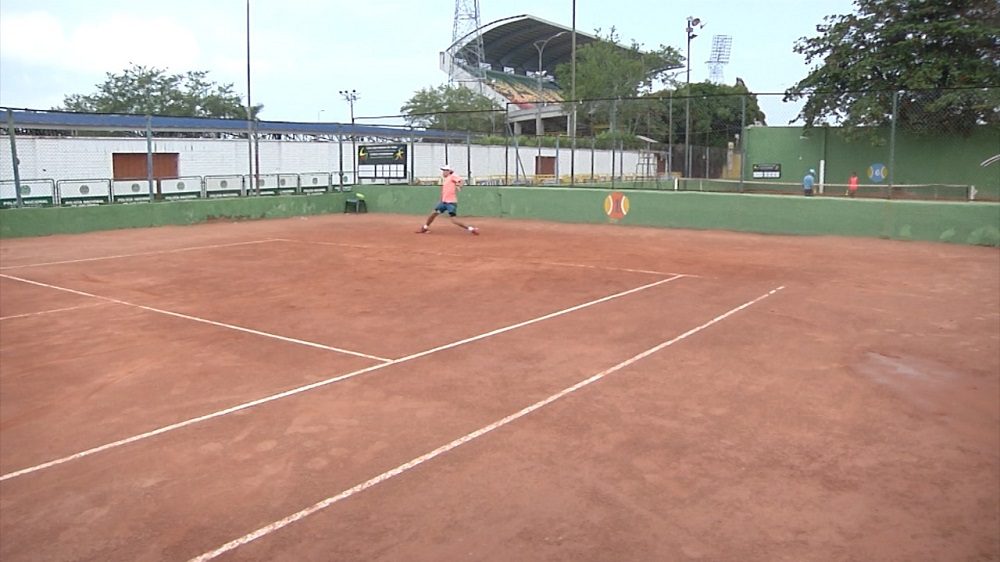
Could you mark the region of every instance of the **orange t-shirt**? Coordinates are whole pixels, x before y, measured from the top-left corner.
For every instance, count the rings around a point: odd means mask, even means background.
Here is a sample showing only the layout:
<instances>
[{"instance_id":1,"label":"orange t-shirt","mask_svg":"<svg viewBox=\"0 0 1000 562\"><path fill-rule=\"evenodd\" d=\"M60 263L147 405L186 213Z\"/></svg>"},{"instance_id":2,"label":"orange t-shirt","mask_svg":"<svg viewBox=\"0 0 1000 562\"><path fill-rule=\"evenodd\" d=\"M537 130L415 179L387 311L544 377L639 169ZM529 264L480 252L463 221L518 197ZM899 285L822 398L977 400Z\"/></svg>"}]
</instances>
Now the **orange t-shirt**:
<instances>
[{"instance_id":1,"label":"orange t-shirt","mask_svg":"<svg viewBox=\"0 0 1000 562\"><path fill-rule=\"evenodd\" d=\"M445 203L457 203L457 192L461 190L463 179L454 172L444 178L441 191L441 201Z\"/></svg>"},{"instance_id":2,"label":"orange t-shirt","mask_svg":"<svg viewBox=\"0 0 1000 562\"><path fill-rule=\"evenodd\" d=\"M853 176L849 178L848 187L849 191L853 192L858 190L858 178L855 176Z\"/></svg>"}]
</instances>

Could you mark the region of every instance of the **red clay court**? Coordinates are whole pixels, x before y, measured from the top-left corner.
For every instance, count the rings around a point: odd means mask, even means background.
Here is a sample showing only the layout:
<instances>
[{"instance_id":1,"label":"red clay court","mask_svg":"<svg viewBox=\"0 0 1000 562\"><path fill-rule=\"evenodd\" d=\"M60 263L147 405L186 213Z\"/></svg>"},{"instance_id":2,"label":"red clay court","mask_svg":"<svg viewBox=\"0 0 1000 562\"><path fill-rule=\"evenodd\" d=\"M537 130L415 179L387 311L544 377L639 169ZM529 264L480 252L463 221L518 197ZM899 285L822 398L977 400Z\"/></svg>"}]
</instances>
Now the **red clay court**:
<instances>
[{"instance_id":1,"label":"red clay court","mask_svg":"<svg viewBox=\"0 0 1000 562\"><path fill-rule=\"evenodd\" d=\"M477 238L443 222L423 237L413 233L421 218L387 215L331 216L2 240L0 247L0 559L117 561L252 560L1000 560L1000 252L995 248L821 237L793 237L484 219Z\"/></svg>"}]
</instances>

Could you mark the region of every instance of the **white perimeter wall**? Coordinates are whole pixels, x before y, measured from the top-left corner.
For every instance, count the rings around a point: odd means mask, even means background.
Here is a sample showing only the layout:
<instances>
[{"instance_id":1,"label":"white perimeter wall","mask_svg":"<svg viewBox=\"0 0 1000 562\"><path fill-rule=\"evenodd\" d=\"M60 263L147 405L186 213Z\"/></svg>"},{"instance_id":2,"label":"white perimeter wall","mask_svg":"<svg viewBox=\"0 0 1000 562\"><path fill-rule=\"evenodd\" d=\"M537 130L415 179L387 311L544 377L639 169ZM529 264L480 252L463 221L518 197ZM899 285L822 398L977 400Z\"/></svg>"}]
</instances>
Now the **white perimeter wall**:
<instances>
[{"instance_id":1,"label":"white perimeter wall","mask_svg":"<svg viewBox=\"0 0 1000 562\"><path fill-rule=\"evenodd\" d=\"M18 136L16 142L22 180L43 179L100 179L113 177L112 153L146 153L146 140L142 138L54 138ZM462 175L474 178L503 177L506 168L512 182L515 176L516 150L512 147L417 142L413 144L413 175L417 178L439 177L439 166L447 161ZM157 139L152 142L154 153L178 153L179 176L235 175L248 173L248 146L245 140L187 139ZM340 172L340 147L338 142L260 140L260 174L323 172ZM598 177L612 174L611 151L580 146L577 150L575 167L577 179L588 179L591 173L593 153L593 173ZM557 156L558 173L563 176L570 174L571 156L569 147L552 148L542 147L541 156ZM633 175L637 173L638 154L634 151L616 154L615 170L617 174ZM518 175L535 176L535 157L540 153L536 147L519 147L522 170ZM13 173L10 145L5 138L0 147L0 180L13 180ZM343 142L343 170L349 174L351 170L351 142Z\"/></svg>"}]
</instances>

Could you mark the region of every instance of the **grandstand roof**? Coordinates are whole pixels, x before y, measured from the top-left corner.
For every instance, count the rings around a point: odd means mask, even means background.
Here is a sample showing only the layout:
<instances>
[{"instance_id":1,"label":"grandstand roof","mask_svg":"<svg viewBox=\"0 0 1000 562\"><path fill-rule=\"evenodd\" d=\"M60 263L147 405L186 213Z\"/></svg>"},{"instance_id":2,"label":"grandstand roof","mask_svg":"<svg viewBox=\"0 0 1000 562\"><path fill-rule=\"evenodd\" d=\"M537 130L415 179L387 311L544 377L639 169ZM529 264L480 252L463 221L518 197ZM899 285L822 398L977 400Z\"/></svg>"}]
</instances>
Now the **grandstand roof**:
<instances>
[{"instance_id":1,"label":"grandstand roof","mask_svg":"<svg viewBox=\"0 0 1000 562\"><path fill-rule=\"evenodd\" d=\"M538 51L533 43L543 41L561 32L565 33L550 40L543 49L542 68L552 75L557 65L570 62L572 49L572 36L570 28L528 15L520 15L494 21L480 28L485 52L485 61L499 71L504 67L510 67L520 74L538 69ZM577 47L600 40L596 37L576 30ZM470 35L459 41L466 41L455 46L457 51L475 36Z\"/></svg>"}]
</instances>

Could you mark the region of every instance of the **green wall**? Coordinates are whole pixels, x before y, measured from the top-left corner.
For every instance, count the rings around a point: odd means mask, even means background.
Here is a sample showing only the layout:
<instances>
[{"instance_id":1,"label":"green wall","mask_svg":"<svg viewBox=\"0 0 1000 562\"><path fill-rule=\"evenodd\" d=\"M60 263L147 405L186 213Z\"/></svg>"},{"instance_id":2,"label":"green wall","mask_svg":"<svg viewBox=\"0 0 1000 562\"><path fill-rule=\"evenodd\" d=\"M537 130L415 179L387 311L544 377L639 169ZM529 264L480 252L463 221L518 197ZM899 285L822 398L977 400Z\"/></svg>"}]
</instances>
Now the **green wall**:
<instances>
[{"instance_id":1,"label":"green wall","mask_svg":"<svg viewBox=\"0 0 1000 562\"><path fill-rule=\"evenodd\" d=\"M342 212L345 200L349 194L334 193L305 196L242 197L145 203L85 206L8 209L0 210L0 237L15 237L78 233L99 230L193 224L216 219L235 220L273 218Z\"/></svg>"},{"instance_id":2,"label":"green wall","mask_svg":"<svg viewBox=\"0 0 1000 562\"><path fill-rule=\"evenodd\" d=\"M630 203L630 212L618 224L677 228L712 229L782 234L858 236L1000 246L1000 205L991 203L966 203L802 197L685 192L625 191ZM610 190L571 188L469 187L462 192L459 213L464 216L482 216L597 223L613 222L604 214L604 201ZM436 187L368 186L357 189L366 194L372 212L427 214L437 201L438 191Z\"/></svg>"},{"instance_id":3,"label":"green wall","mask_svg":"<svg viewBox=\"0 0 1000 562\"><path fill-rule=\"evenodd\" d=\"M630 202L630 212L618 224L676 228L711 229L783 234L856 236L1000 246L1000 204L860 199L631 190L624 192ZM242 198L71 208L0 209L0 235L5 237L26 236L172 224L191 224L213 219L254 219L343 212L343 201L352 194ZM464 217L503 217L589 223L612 223L604 211L604 202L610 191L601 189L563 188L474 187L463 190L459 210ZM439 188L432 186L362 186L355 190L365 195L370 212L400 213L426 216L438 200Z\"/></svg>"},{"instance_id":4,"label":"green wall","mask_svg":"<svg viewBox=\"0 0 1000 562\"><path fill-rule=\"evenodd\" d=\"M747 131L747 162L745 179L752 180L752 164L777 163L782 164L782 178L774 181L799 183L809 168L819 169L819 160L826 159L826 179L827 183L846 184L851 171L857 171L863 185L887 185L888 181L874 182L868 178L868 167L877 162L889 167L889 130L880 131L881 146L875 146L869 141L846 141L837 128L816 128L804 133L802 127L749 127ZM985 168L978 165L986 159L1000 153L1000 128L983 127L967 137L957 136L947 138L931 135L919 135L897 130L893 184L946 184L975 185L982 198L1000 200L1000 163Z\"/></svg>"}]
</instances>

